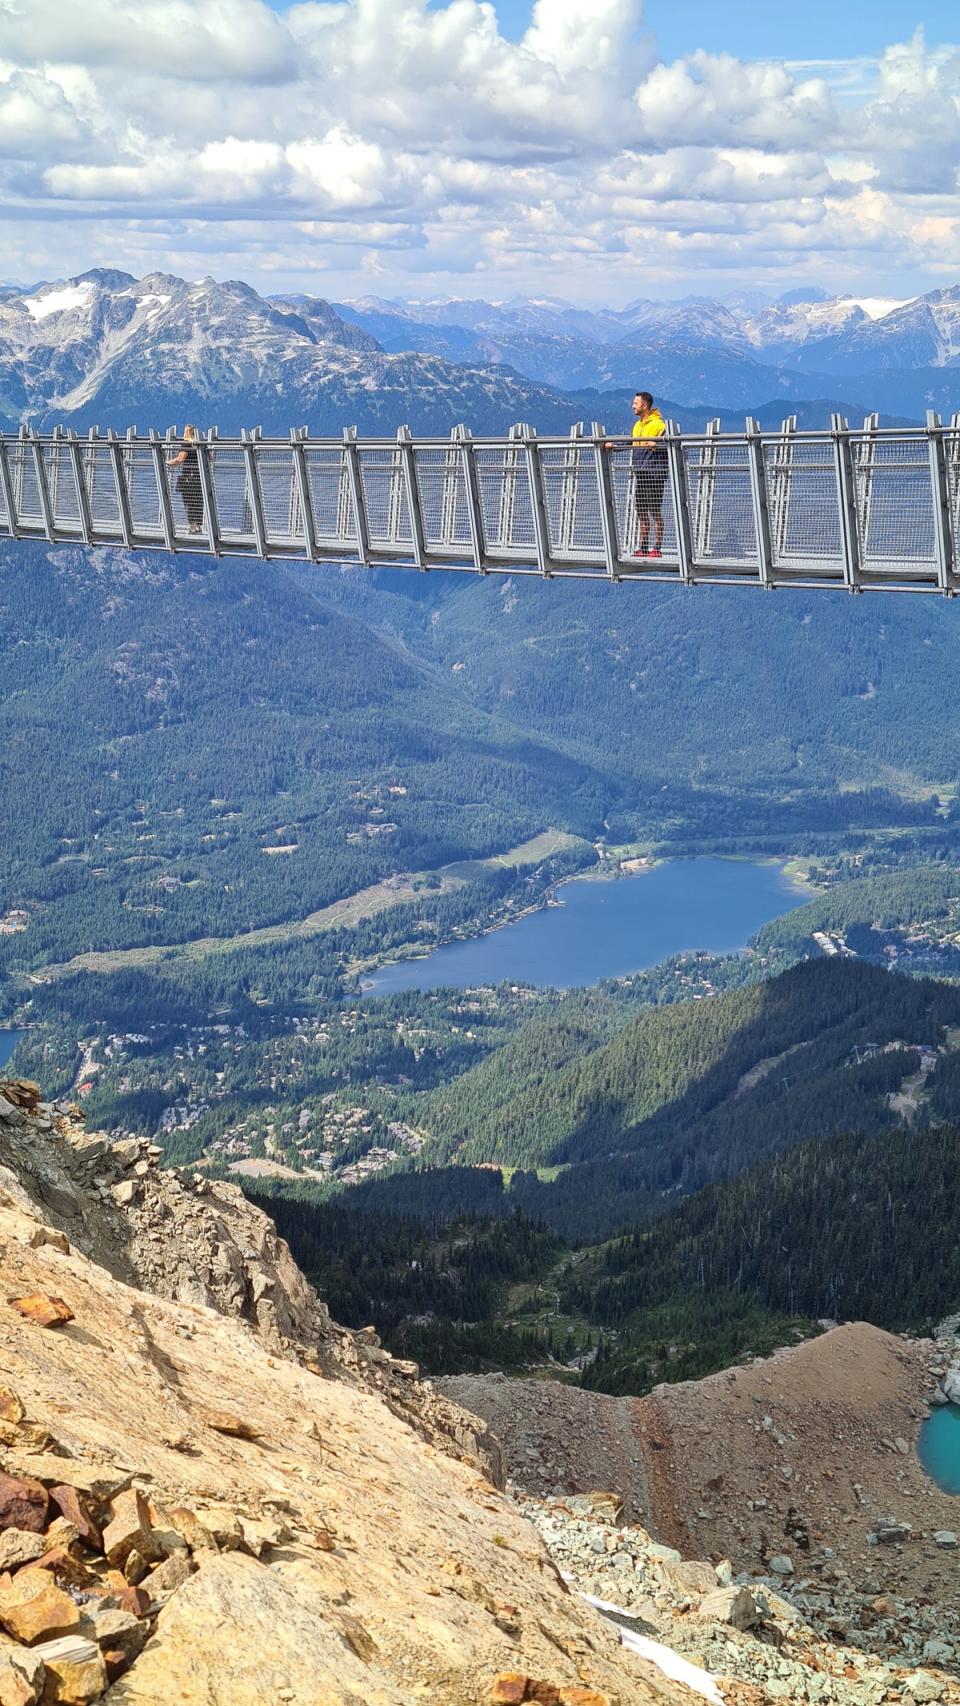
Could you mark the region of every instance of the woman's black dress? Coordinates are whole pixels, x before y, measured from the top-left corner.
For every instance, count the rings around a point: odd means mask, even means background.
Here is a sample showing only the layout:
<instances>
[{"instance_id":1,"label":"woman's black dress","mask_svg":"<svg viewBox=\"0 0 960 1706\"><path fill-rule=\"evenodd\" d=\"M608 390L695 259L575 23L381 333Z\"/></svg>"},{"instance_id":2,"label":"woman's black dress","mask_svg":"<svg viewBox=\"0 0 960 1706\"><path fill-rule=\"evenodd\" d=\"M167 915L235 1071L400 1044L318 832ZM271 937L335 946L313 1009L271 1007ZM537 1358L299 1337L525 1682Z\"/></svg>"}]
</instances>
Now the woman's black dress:
<instances>
[{"instance_id":1,"label":"woman's black dress","mask_svg":"<svg viewBox=\"0 0 960 1706\"><path fill-rule=\"evenodd\" d=\"M198 452L195 444L190 441L184 441L182 447L185 459L179 466L179 472L176 484L176 489L182 500L186 512L188 525L191 531L199 531L203 524L203 495L200 477Z\"/></svg>"}]
</instances>

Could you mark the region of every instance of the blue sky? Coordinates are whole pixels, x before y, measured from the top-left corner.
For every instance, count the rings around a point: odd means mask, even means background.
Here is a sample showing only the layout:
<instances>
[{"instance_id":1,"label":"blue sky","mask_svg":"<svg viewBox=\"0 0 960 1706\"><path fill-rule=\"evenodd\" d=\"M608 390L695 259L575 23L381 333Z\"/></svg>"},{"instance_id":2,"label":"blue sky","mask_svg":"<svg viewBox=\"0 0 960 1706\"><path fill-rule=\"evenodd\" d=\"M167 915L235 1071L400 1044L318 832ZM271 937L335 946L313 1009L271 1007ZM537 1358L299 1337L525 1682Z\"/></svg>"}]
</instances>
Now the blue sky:
<instances>
[{"instance_id":1,"label":"blue sky","mask_svg":"<svg viewBox=\"0 0 960 1706\"><path fill-rule=\"evenodd\" d=\"M744 58L835 59L880 54L891 41L905 39L922 25L931 46L953 41L960 35L960 0L804 0L683 0L647 0L645 28L653 31L662 56L675 59L697 48ZM501 31L513 40L521 38L529 23L533 0L494 0ZM274 10L282 13L292 0L270 0Z\"/></svg>"},{"instance_id":2,"label":"blue sky","mask_svg":"<svg viewBox=\"0 0 960 1706\"><path fill-rule=\"evenodd\" d=\"M329 296L558 295L587 303L760 291L772 296L807 285L860 297L899 298L960 282L960 0L516 0L498 0L498 29L476 0L147 0L0 0L0 217L6 277L66 277L95 265L245 278L259 287Z\"/></svg>"}]
</instances>

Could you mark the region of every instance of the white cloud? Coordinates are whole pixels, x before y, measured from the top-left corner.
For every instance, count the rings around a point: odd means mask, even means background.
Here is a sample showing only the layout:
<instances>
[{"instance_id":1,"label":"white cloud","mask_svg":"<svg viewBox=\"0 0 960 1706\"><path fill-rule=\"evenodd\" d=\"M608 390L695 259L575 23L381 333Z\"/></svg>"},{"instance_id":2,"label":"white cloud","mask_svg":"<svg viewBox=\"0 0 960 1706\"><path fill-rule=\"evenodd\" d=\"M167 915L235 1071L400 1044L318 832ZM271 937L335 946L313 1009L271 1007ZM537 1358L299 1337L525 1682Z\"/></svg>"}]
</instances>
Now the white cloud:
<instances>
[{"instance_id":1,"label":"white cloud","mask_svg":"<svg viewBox=\"0 0 960 1706\"><path fill-rule=\"evenodd\" d=\"M499 270L557 294L638 295L652 267L658 292L704 290L720 272L738 268L743 283L824 281L851 288L887 289L891 267L908 294L935 279L958 246L957 168L960 161L960 51L927 49L921 33L871 61L775 64L695 51L673 64L657 63L644 29L668 0L635 0L536 0L529 29L518 43L501 36L493 0L307 0L278 13L256 0L0 0L0 168L7 274L56 276L96 263L230 273L273 284L331 271L344 281L379 268L401 292L405 273L447 282L459 272L492 295Z\"/></svg>"}]
</instances>

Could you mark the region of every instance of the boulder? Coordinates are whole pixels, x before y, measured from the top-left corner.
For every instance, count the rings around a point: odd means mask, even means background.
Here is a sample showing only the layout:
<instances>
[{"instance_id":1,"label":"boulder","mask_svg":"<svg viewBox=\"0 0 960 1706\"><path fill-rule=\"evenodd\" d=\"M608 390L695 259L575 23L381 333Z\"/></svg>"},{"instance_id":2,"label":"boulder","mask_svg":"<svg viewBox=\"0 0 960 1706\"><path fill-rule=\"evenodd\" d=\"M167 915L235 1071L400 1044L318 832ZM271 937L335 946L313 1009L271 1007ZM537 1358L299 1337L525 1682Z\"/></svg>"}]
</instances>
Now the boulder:
<instances>
[{"instance_id":1,"label":"boulder","mask_svg":"<svg viewBox=\"0 0 960 1706\"><path fill-rule=\"evenodd\" d=\"M106 1687L108 1679L104 1660L96 1643L75 1635L46 1643L35 1650L43 1662L45 1673L42 1706L84 1706L101 1695Z\"/></svg>"},{"instance_id":2,"label":"boulder","mask_svg":"<svg viewBox=\"0 0 960 1706\"><path fill-rule=\"evenodd\" d=\"M700 1603L698 1615L703 1618L727 1624L741 1631L751 1628L759 1621L760 1615L756 1600L746 1587L732 1586L718 1589L706 1595Z\"/></svg>"},{"instance_id":3,"label":"boulder","mask_svg":"<svg viewBox=\"0 0 960 1706\"><path fill-rule=\"evenodd\" d=\"M943 1377L941 1383L945 1396L949 1402L960 1405L960 1368L951 1367Z\"/></svg>"},{"instance_id":4,"label":"boulder","mask_svg":"<svg viewBox=\"0 0 960 1706\"><path fill-rule=\"evenodd\" d=\"M44 1680L44 1668L42 1660L34 1650L30 1650L0 1636L0 1706L35 1706L40 1699Z\"/></svg>"},{"instance_id":5,"label":"boulder","mask_svg":"<svg viewBox=\"0 0 960 1706\"><path fill-rule=\"evenodd\" d=\"M63 1298L46 1293L36 1293L10 1299L11 1304L24 1318L44 1327L55 1327L68 1322L74 1319L73 1311Z\"/></svg>"},{"instance_id":6,"label":"boulder","mask_svg":"<svg viewBox=\"0 0 960 1706\"><path fill-rule=\"evenodd\" d=\"M77 1488L66 1483L52 1486L49 1490L50 1501L61 1513L62 1517L74 1527L79 1537L93 1549L99 1550L101 1546L101 1534Z\"/></svg>"},{"instance_id":7,"label":"boulder","mask_svg":"<svg viewBox=\"0 0 960 1706\"><path fill-rule=\"evenodd\" d=\"M0 1531L0 1571L12 1571L41 1557L45 1550L44 1538L38 1533L16 1528L8 1528Z\"/></svg>"},{"instance_id":8,"label":"boulder","mask_svg":"<svg viewBox=\"0 0 960 1706\"><path fill-rule=\"evenodd\" d=\"M47 1639L67 1634L76 1628L80 1620L80 1610L72 1598L54 1582L47 1571L31 1566L19 1570L16 1575L0 1583L0 1625L11 1635L28 1645Z\"/></svg>"},{"instance_id":9,"label":"boulder","mask_svg":"<svg viewBox=\"0 0 960 1706\"><path fill-rule=\"evenodd\" d=\"M136 1552L144 1563L144 1574L149 1563L159 1561L162 1555L152 1530L146 1499L138 1489L131 1488L119 1494L111 1503L111 1519L104 1530L102 1540L103 1550L110 1563L123 1570L132 1553Z\"/></svg>"},{"instance_id":10,"label":"boulder","mask_svg":"<svg viewBox=\"0 0 960 1706\"><path fill-rule=\"evenodd\" d=\"M131 1476L109 1466L94 1464L78 1459L64 1457L52 1452L8 1454L7 1462L11 1469L24 1476L29 1476L45 1484L47 1488L71 1487L96 1500L110 1500L130 1485Z\"/></svg>"},{"instance_id":11,"label":"boulder","mask_svg":"<svg viewBox=\"0 0 960 1706\"><path fill-rule=\"evenodd\" d=\"M0 1471L0 1530L12 1529L41 1534L46 1526L49 1501L46 1490L37 1479L19 1477Z\"/></svg>"},{"instance_id":12,"label":"boulder","mask_svg":"<svg viewBox=\"0 0 960 1706\"><path fill-rule=\"evenodd\" d=\"M907 1697L912 1702L928 1704L941 1701L946 1693L945 1685L941 1680L923 1671L915 1671L904 1684Z\"/></svg>"},{"instance_id":13,"label":"boulder","mask_svg":"<svg viewBox=\"0 0 960 1706\"><path fill-rule=\"evenodd\" d=\"M958 1536L954 1531L944 1530L934 1531L933 1537L934 1543L939 1547L945 1549L956 1549L958 1545Z\"/></svg>"},{"instance_id":14,"label":"boulder","mask_svg":"<svg viewBox=\"0 0 960 1706\"><path fill-rule=\"evenodd\" d=\"M794 1564L792 1558L785 1554L778 1554L771 1557L768 1562L768 1568L771 1573L783 1578L791 1577L794 1573Z\"/></svg>"}]
</instances>

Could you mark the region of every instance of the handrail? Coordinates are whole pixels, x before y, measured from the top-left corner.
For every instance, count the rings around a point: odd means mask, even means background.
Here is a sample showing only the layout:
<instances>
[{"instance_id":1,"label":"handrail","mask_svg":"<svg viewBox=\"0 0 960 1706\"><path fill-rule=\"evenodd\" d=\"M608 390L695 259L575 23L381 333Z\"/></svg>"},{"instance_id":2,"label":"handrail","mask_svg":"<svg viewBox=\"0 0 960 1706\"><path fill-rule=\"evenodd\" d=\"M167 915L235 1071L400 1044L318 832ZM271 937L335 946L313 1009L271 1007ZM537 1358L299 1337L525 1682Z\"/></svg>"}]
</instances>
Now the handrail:
<instances>
[{"instance_id":1,"label":"handrail","mask_svg":"<svg viewBox=\"0 0 960 1706\"><path fill-rule=\"evenodd\" d=\"M681 432L673 421L661 441L663 486L633 477L630 437L579 423L565 435L541 435L523 425L502 436L475 437L461 425L448 438L398 431L395 437L314 437L303 427L275 439L255 429L224 438L213 429L198 437L188 462L173 462L182 445L175 428L143 434L31 430L0 434L0 539L290 560L566 578L750 585L932 591L952 597L960 587L960 415L946 425L931 411L923 427L880 428L874 415L859 429L835 415L829 428L799 431L793 416L772 432L749 420L745 432ZM653 504L662 522L662 553L651 553L659 532Z\"/></svg>"}]
</instances>

